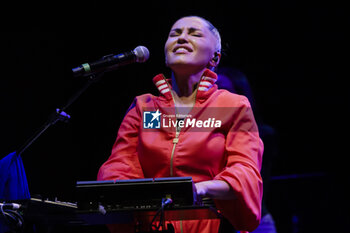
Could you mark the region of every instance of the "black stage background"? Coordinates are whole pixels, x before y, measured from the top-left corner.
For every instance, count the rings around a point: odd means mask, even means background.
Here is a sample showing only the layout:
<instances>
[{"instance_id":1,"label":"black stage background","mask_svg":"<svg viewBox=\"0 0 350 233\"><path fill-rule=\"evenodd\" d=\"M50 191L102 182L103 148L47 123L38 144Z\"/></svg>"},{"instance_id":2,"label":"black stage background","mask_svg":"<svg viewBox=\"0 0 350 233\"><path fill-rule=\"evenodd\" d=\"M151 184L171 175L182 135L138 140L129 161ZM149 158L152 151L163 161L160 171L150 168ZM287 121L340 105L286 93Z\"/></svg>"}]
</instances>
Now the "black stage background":
<instances>
[{"instance_id":1,"label":"black stage background","mask_svg":"<svg viewBox=\"0 0 350 233\"><path fill-rule=\"evenodd\" d=\"M344 67L349 54L344 51L349 41L344 37L349 27L348 13L342 5L328 3L295 1L227 1L204 6L201 1L174 2L156 1L141 4L135 2L122 6L118 3L92 3L88 6L68 4L37 5L3 7L1 46L2 60L1 65L0 106L0 120L1 157L17 149L45 122L52 111L64 105L68 98L85 82L84 78L73 78L69 70L85 62L96 60L107 54L128 51L141 44L150 49L150 60L143 64L134 64L106 74L100 82L94 85L67 111L73 117L68 124L60 122L50 129L22 155L31 193L74 202L74 185L77 180L94 180L100 165L108 158L120 123L134 96L149 92L158 94L152 82L153 76L161 72L169 73L164 66L163 48L169 30L174 21L181 16L198 15L205 17L218 27L222 36L224 53L220 66L234 66L244 72L252 85L259 111L265 122L277 130L279 155L273 162L271 191L267 197L269 208L275 219L279 232L320 232L333 231L344 232L349 222L348 199L344 188L350 184L346 176L349 152L346 148L348 119L345 115L349 105L348 71Z\"/></svg>"}]
</instances>

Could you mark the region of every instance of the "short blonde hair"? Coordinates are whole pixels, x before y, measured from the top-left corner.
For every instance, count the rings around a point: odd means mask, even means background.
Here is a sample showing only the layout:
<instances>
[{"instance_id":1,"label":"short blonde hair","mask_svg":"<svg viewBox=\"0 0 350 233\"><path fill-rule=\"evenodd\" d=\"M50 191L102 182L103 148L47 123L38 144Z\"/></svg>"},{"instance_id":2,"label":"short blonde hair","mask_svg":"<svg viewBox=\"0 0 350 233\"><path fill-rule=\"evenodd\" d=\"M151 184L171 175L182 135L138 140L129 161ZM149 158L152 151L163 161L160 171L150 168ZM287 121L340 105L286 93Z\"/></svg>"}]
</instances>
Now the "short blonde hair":
<instances>
[{"instance_id":1,"label":"short blonde hair","mask_svg":"<svg viewBox=\"0 0 350 233\"><path fill-rule=\"evenodd\" d=\"M209 21L201 17L198 17L205 21L208 25L209 30L212 32L216 39L216 46L215 48L216 52L222 53L221 52L221 36L217 28Z\"/></svg>"}]
</instances>

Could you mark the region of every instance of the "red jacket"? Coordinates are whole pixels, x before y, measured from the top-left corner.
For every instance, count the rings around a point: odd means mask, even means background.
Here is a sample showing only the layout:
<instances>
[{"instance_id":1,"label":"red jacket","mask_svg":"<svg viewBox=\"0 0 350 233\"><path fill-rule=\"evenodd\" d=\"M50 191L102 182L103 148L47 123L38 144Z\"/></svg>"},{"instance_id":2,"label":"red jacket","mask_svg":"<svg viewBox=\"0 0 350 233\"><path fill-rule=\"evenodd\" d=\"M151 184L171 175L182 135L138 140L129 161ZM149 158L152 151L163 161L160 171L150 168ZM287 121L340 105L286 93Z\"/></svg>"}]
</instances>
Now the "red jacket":
<instances>
[{"instance_id":1,"label":"red jacket","mask_svg":"<svg viewBox=\"0 0 350 233\"><path fill-rule=\"evenodd\" d=\"M161 94L157 96L146 94L136 97L120 126L117 138L110 157L101 167L98 174L98 180L130 179L145 178L191 176L195 182L211 180L225 180L235 192L237 198L230 200L215 200L216 206L237 230L252 231L259 225L261 214L262 180L260 174L263 147L249 102L246 97L234 94L224 90L218 90L216 83L217 75L209 70L205 70L198 87L195 104L184 121L181 130L177 133L176 127L172 126L176 120L175 107L171 92L171 83L161 74L156 76L153 80ZM218 220L202 220L200 224L198 221L186 221L174 223L176 232L217 232L219 224ZM163 114L158 119L155 115L154 123L161 123L161 127L157 129L149 129L149 121L144 123L146 111L157 111Z\"/></svg>"}]
</instances>

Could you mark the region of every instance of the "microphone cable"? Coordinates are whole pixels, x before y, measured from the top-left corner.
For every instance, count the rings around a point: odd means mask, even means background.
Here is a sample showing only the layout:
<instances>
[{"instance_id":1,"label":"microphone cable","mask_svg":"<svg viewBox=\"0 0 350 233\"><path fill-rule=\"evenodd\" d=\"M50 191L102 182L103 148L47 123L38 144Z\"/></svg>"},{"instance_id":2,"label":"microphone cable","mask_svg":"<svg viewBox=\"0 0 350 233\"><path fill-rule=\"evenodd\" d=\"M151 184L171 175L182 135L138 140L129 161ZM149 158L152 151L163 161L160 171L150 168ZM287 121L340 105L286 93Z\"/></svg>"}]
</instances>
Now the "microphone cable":
<instances>
[{"instance_id":1,"label":"microphone cable","mask_svg":"<svg viewBox=\"0 0 350 233\"><path fill-rule=\"evenodd\" d=\"M150 224L151 231L153 231L153 227L155 228L158 232L161 226L163 231L164 231L165 225L164 212L164 208L168 206L173 202L171 198L162 198L162 201L161 206L156 213L152 220ZM159 214L159 219L158 226L156 225L158 224L154 223Z\"/></svg>"},{"instance_id":2,"label":"microphone cable","mask_svg":"<svg viewBox=\"0 0 350 233\"><path fill-rule=\"evenodd\" d=\"M0 203L0 213L8 227L12 230L17 231L22 231L23 227L24 220L22 216L16 211L14 211L18 209L22 206L21 205L13 203L7 204L9 203Z\"/></svg>"}]
</instances>

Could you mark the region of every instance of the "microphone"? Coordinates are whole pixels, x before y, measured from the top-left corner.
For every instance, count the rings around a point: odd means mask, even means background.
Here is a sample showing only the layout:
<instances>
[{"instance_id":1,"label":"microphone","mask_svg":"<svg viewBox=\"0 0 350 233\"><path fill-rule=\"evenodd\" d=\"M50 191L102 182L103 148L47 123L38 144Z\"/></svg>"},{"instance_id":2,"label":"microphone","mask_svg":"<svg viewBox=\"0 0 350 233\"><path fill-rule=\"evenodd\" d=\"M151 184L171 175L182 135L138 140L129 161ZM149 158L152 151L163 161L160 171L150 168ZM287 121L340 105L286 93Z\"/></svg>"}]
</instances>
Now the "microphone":
<instances>
[{"instance_id":1,"label":"microphone","mask_svg":"<svg viewBox=\"0 0 350 233\"><path fill-rule=\"evenodd\" d=\"M86 76L94 74L100 72L105 72L114 70L122 66L130 64L135 62L142 63L149 59L149 51L146 47L142 46L138 46L132 51L123 53L116 55L113 54L105 56L101 59L97 61L89 63L85 63L77 67L72 69L74 77L81 76Z\"/></svg>"}]
</instances>

